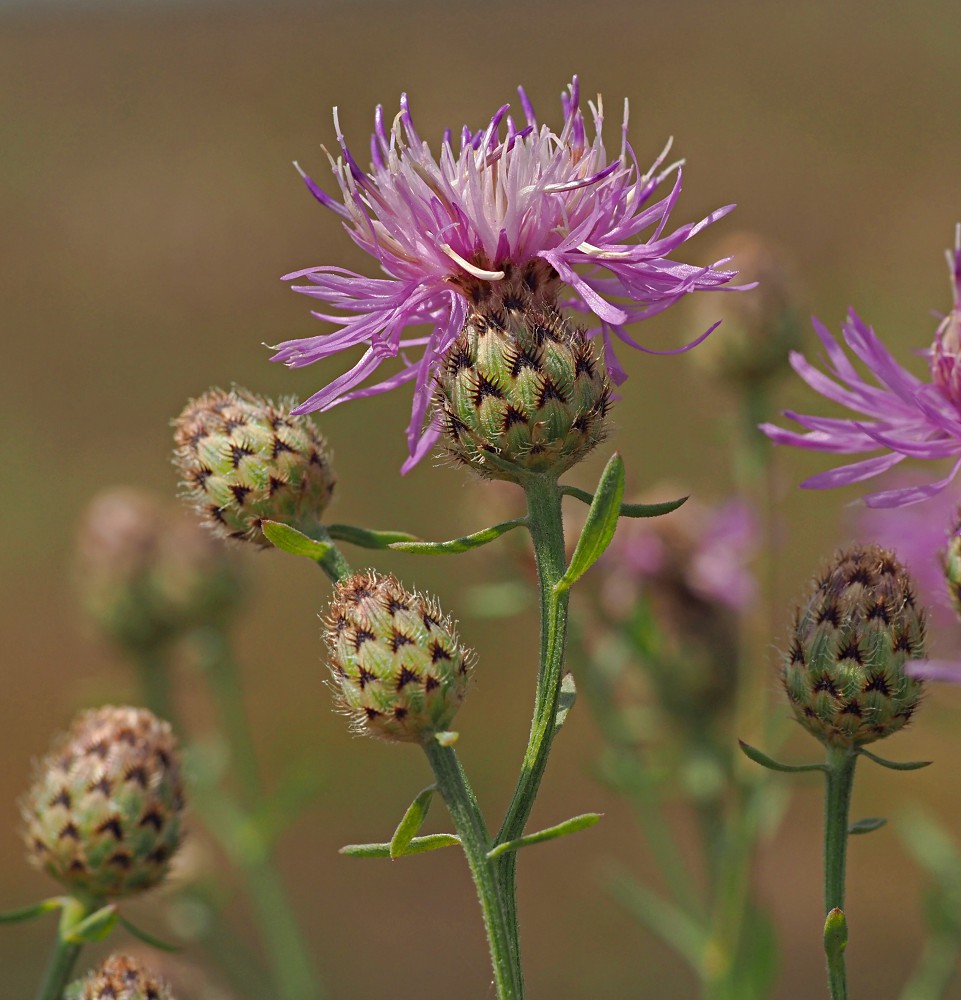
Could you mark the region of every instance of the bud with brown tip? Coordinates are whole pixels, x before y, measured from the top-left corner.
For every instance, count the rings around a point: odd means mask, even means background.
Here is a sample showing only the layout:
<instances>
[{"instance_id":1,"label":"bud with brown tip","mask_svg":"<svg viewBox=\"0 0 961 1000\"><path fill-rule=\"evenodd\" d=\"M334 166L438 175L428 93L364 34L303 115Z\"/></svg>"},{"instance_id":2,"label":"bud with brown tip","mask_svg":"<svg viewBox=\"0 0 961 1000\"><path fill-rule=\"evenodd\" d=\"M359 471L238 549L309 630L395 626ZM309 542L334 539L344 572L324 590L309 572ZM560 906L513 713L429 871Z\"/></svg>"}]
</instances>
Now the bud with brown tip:
<instances>
[{"instance_id":1,"label":"bud with brown tip","mask_svg":"<svg viewBox=\"0 0 961 1000\"><path fill-rule=\"evenodd\" d=\"M838 553L830 567L816 580L809 599L797 610L791 646L782 666L782 680L798 722L828 746L857 747L885 737L906 726L920 702L922 682L906 674L905 664L924 656L925 613L917 607L913 585L905 569L891 552L875 545L851 547Z\"/></svg>"},{"instance_id":2,"label":"bud with brown tip","mask_svg":"<svg viewBox=\"0 0 961 1000\"><path fill-rule=\"evenodd\" d=\"M325 636L330 654L331 683L340 705L358 731L391 740L423 743L448 729L466 693L472 666L472 653L460 645L452 621L445 617L433 599L404 589L394 577L369 571L352 576L338 584L327 615Z\"/></svg>"},{"instance_id":3,"label":"bud with brown tip","mask_svg":"<svg viewBox=\"0 0 961 1000\"><path fill-rule=\"evenodd\" d=\"M190 402L174 422L176 447L174 460L183 478L186 499L192 500L214 530L224 537L246 540L262 547L270 547L260 527L262 520L277 520L309 535L331 499L335 483L328 446L309 417L292 415L290 401L273 402L236 387L229 392L214 388Z\"/></svg>"},{"instance_id":4,"label":"bud with brown tip","mask_svg":"<svg viewBox=\"0 0 961 1000\"><path fill-rule=\"evenodd\" d=\"M176 1000L166 984L137 961L124 955L113 955L106 960L99 969L91 973L80 985L79 992L75 993L76 1000Z\"/></svg>"},{"instance_id":5,"label":"bud with brown tip","mask_svg":"<svg viewBox=\"0 0 961 1000\"><path fill-rule=\"evenodd\" d=\"M39 774L23 803L24 833L32 860L69 889L98 899L127 896L151 888L163 879L181 839L180 822L183 800L179 753L170 726L145 709L126 707L106 707L82 713L40 766Z\"/></svg>"}]
</instances>

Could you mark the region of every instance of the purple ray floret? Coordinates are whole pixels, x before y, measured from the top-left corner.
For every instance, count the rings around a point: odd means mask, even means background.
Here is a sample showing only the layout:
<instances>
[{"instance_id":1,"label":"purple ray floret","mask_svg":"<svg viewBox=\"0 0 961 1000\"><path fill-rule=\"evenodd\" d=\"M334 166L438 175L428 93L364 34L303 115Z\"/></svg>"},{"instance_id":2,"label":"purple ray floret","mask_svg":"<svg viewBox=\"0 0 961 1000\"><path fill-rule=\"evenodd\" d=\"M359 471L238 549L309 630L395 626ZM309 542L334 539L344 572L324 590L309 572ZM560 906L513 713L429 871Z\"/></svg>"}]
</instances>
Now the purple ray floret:
<instances>
[{"instance_id":1,"label":"purple ray floret","mask_svg":"<svg viewBox=\"0 0 961 1000\"><path fill-rule=\"evenodd\" d=\"M817 319L813 325L824 349L827 374L817 369L801 353L791 352L791 366L814 391L860 415L856 419L826 418L787 411L783 414L799 424L805 432L790 431L772 424L762 424L761 430L776 443L842 454L861 454L879 451L883 453L823 472L804 481L802 487L818 489L852 484L880 475L907 458L955 459L947 477L920 485L890 489L866 495L865 502L871 507L898 507L927 500L947 488L961 468L961 229L959 225L955 249L947 252L954 301L950 312L942 318L929 351L930 382L915 377L897 363L873 331L852 309L842 327L843 343L873 376L874 384L863 379L840 344Z\"/></svg>"},{"instance_id":2,"label":"purple ray floret","mask_svg":"<svg viewBox=\"0 0 961 1000\"><path fill-rule=\"evenodd\" d=\"M276 344L274 359L297 368L356 346L364 349L355 365L300 405L295 413L329 409L338 403L412 383L415 398L407 434L411 466L427 451L439 433L427 417L435 368L462 329L469 305L464 289L473 282L500 282L513 269L538 257L552 267L571 292L559 305L594 317L594 332L603 335L606 359L615 382L625 377L612 352L615 339L639 348L624 327L665 309L692 291L717 289L735 275L717 264L697 268L668 259L681 245L734 206L719 209L698 222L668 231L668 221L681 189L681 164L663 166L670 145L643 174L627 139L626 102L618 154L610 161L602 139L603 111L601 100L588 105L594 133L589 137L576 77L562 97L563 125L559 134L539 123L524 90L519 91L523 122L516 122L504 104L482 131L463 129L457 142L446 132L437 157L416 133L405 94L392 123L377 108L370 150L371 165L365 173L347 147L334 112L340 156L328 156L341 198L329 196L308 176L303 177L314 198L340 216L351 239L377 260L384 277L373 278L335 266L312 267L286 275L284 279L305 282L292 287L324 304L314 315L337 326L333 332ZM403 366L384 380L367 383L384 360L399 357ZM672 182L663 197L654 195L668 178Z\"/></svg>"}]
</instances>

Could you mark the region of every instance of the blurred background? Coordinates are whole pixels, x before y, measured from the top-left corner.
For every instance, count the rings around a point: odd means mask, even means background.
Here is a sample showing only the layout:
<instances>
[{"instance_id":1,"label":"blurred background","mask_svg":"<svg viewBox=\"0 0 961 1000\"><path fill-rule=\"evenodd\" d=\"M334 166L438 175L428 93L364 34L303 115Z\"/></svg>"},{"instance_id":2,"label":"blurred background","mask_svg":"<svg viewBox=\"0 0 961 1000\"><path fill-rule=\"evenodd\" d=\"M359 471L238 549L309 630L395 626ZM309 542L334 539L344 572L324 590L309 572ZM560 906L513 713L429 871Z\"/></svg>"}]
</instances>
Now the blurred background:
<instances>
[{"instance_id":1,"label":"blurred background","mask_svg":"<svg viewBox=\"0 0 961 1000\"><path fill-rule=\"evenodd\" d=\"M311 199L290 163L295 159L330 191L321 144L333 145L332 105L351 144L364 151L376 103L391 111L406 90L420 135L434 141L447 126L480 125L523 84L544 122L558 123L558 95L576 72L586 95L603 92L613 147L623 98L631 100L631 143L646 166L671 135L687 165L677 224L734 201L737 212L682 249L681 259L706 264L721 237L747 229L777 243L793 264L800 310L836 328L850 303L915 370L949 299L943 255L961 215L957 4L685 2L371 3L5 4L0 12L0 301L5 355L0 367L2 686L0 690L0 910L52 893L50 881L24 864L17 809L35 759L80 706L137 698L136 681L117 654L83 625L70 566L78 513L99 488L130 483L173 497L169 422L188 398L215 383L304 398L341 371L339 360L294 372L268 363L266 344L321 331L306 302L277 280L288 270L329 263L374 273L332 216ZM247 701L267 777L293 766L319 774L320 799L283 840L282 867L330 992L339 999L485 996L489 962L466 868L453 851L385 863L339 857L342 843L385 839L429 774L418 752L351 738L329 707L317 617L328 597L327 581L308 563L265 552L247 559L251 594L239 631ZM522 925L531 998L694 996L693 979L597 887L614 859L658 883L628 808L591 776L600 738L588 713L575 711L558 742L532 827L596 808L606 816L597 829L524 854L519 865ZM372 562L440 595L479 654L478 681L458 720L461 753L487 814L499 817L510 794L529 724L537 625L530 611L492 626L470 610L473 589L494 569L486 551L449 562L398 555ZM733 403L689 358L632 355L613 437L570 478L589 489L613 446L623 451L634 495L665 479L709 501L733 490L727 423ZM408 397L403 393L340 407L318 420L334 449L340 483L333 518L442 539L490 524L486 486L429 460L400 480ZM921 947L920 876L890 828L853 843L849 865L850 975L856 995L894 997ZM822 992L819 782L799 775L785 825L756 861L757 892L775 911L783 949L777 1000ZM892 757L935 759L926 772L900 775L865 766L856 787L855 815L890 815L918 800L961 836L959 693L933 687L915 725L884 748ZM795 484L826 465L819 456L781 450L775 457L783 540L773 598L784 609L779 631L757 650L757 684L773 688L773 651L785 645L790 605L818 564L845 536L857 490L804 493ZM0 932L0 996L28 996L53 933L53 919ZM646 325L639 339L660 348L690 340L697 318L680 307ZM180 709L202 733L210 713L188 670L180 678ZM777 407L828 412L793 375L781 382ZM167 908L151 897L133 909L156 934L172 934ZM251 935L224 879L239 954ZM781 755L808 760L819 750L799 732ZM199 861L227 873L223 859L197 836Z\"/></svg>"}]
</instances>

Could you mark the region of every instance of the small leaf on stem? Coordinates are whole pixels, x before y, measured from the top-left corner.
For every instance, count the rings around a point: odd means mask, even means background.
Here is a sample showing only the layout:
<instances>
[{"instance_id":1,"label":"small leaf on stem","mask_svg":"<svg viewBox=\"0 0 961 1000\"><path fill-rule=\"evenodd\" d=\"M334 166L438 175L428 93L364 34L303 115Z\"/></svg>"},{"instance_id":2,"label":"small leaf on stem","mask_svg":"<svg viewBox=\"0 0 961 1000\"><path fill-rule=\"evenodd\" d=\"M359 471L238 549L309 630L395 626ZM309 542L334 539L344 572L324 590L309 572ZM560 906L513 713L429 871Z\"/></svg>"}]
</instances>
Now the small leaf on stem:
<instances>
[{"instance_id":1,"label":"small leaf on stem","mask_svg":"<svg viewBox=\"0 0 961 1000\"><path fill-rule=\"evenodd\" d=\"M855 822L849 825L848 830L848 835L858 835L872 832L884 826L887 822L886 818L880 817L870 817Z\"/></svg>"},{"instance_id":2,"label":"small leaf on stem","mask_svg":"<svg viewBox=\"0 0 961 1000\"><path fill-rule=\"evenodd\" d=\"M136 926L125 917L118 915L118 923L134 937L153 948L170 953L175 953L182 950L179 946L173 945L160 939Z\"/></svg>"},{"instance_id":3,"label":"small leaf on stem","mask_svg":"<svg viewBox=\"0 0 961 1000\"><path fill-rule=\"evenodd\" d=\"M624 464L619 454L614 453L601 475L586 521L565 574L555 585L554 590L558 594L569 589L600 557L609 545L615 533L624 489Z\"/></svg>"},{"instance_id":4,"label":"small leaf on stem","mask_svg":"<svg viewBox=\"0 0 961 1000\"><path fill-rule=\"evenodd\" d=\"M63 907L66 901L66 897L53 897L32 905L8 912L0 913L0 924L21 922L35 918Z\"/></svg>"},{"instance_id":5,"label":"small leaf on stem","mask_svg":"<svg viewBox=\"0 0 961 1000\"><path fill-rule=\"evenodd\" d=\"M576 689L573 674L569 672L562 677L555 720L555 730L559 730L565 722L570 709L574 706L576 698Z\"/></svg>"},{"instance_id":6,"label":"small leaf on stem","mask_svg":"<svg viewBox=\"0 0 961 1000\"><path fill-rule=\"evenodd\" d=\"M108 904L76 923L61 928L61 937L68 944L82 944L102 941L111 933L118 921L118 916L116 904Z\"/></svg>"},{"instance_id":7,"label":"small leaf on stem","mask_svg":"<svg viewBox=\"0 0 961 1000\"><path fill-rule=\"evenodd\" d=\"M408 808L393 834L390 844L390 855L392 859L403 855L411 842L421 828L426 817L437 785L432 784L421 791L415 798Z\"/></svg>"},{"instance_id":8,"label":"small leaf on stem","mask_svg":"<svg viewBox=\"0 0 961 1000\"><path fill-rule=\"evenodd\" d=\"M595 813L589 813L574 817L557 825L511 841L499 844L487 852L487 858L492 860L511 851L535 844L559 838L567 835L594 826L600 819L603 814Z\"/></svg>"},{"instance_id":9,"label":"small leaf on stem","mask_svg":"<svg viewBox=\"0 0 961 1000\"><path fill-rule=\"evenodd\" d=\"M385 530L372 530L344 524L332 524L327 526L326 531L332 539L349 543L359 547L374 549L386 549L397 542L416 542L418 537L405 532Z\"/></svg>"},{"instance_id":10,"label":"small leaf on stem","mask_svg":"<svg viewBox=\"0 0 961 1000\"><path fill-rule=\"evenodd\" d=\"M878 756L862 747L858 752L879 765L892 770L901 771L909 771L921 769L931 765L933 761L896 762Z\"/></svg>"},{"instance_id":11,"label":"small leaf on stem","mask_svg":"<svg viewBox=\"0 0 961 1000\"><path fill-rule=\"evenodd\" d=\"M326 556L331 550L330 544L313 539L294 528L281 522L266 520L260 524L264 535L275 547L290 554L304 556L318 561Z\"/></svg>"},{"instance_id":12,"label":"small leaf on stem","mask_svg":"<svg viewBox=\"0 0 961 1000\"><path fill-rule=\"evenodd\" d=\"M795 773L814 771L826 771L826 764L820 763L797 765L790 765L779 762L765 754L758 749L748 744L742 740L738 740L739 746L742 751L748 758L764 767L778 772Z\"/></svg>"},{"instance_id":13,"label":"small leaf on stem","mask_svg":"<svg viewBox=\"0 0 961 1000\"><path fill-rule=\"evenodd\" d=\"M488 544L509 531L526 523L526 517L520 517L493 526L465 536L446 541L437 542L414 540L399 540L391 543L388 548L412 554L433 555L458 554Z\"/></svg>"},{"instance_id":14,"label":"small leaf on stem","mask_svg":"<svg viewBox=\"0 0 961 1000\"><path fill-rule=\"evenodd\" d=\"M460 844L460 838L453 834L442 833L415 837L411 840L404 851L403 856L418 854ZM363 857L393 859L390 843L371 843L346 845L339 850L340 854L352 857Z\"/></svg>"},{"instance_id":15,"label":"small leaf on stem","mask_svg":"<svg viewBox=\"0 0 961 1000\"><path fill-rule=\"evenodd\" d=\"M637 518L663 516L677 510L689 499L688 495L675 500L651 504L631 503L621 503L619 517ZM591 493L573 486L563 486L561 490L564 495L573 497L587 504L592 504L594 497Z\"/></svg>"}]
</instances>

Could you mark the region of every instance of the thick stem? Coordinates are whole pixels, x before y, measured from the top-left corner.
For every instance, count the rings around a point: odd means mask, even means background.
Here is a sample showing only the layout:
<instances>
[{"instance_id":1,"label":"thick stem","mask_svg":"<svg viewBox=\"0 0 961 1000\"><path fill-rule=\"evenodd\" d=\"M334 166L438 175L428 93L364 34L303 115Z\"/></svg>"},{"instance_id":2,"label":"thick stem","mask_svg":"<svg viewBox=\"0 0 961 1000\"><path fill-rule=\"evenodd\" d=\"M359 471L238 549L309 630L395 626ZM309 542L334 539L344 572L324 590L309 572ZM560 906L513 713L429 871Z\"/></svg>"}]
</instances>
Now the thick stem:
<instances>
[{"instance_id":1,"label":"thick stem","mask_svg":"<svg viewBox=\"0 0 961 1000\"><path fill-rule=\"evenodd\" d=\"M532 724L519 778L510 804L495 842L501 843L515 839L522 835L544 773L556 728L556 716L562 675L568 613L569 591L555 592L554 587L564 574L566 565L561 505L561 491L555 479L547 476L534 476L524 484L528 506L528 525L532 539L540 586L540 659ZM516 853L509 852L499 860L499 875L505 891L515 949L519 949L516 907Z\"/></svg>"},{"instance_id":2,"label":"thick stem","mask_svg":"<svg viewBox=\"0 0 961 1000\"><path fill-rule=\"evenodd\" d=\"M71 899L64 908L58 928L57 939L50 957L44 976L37 994L37 1000L62 1000L65 991L83 946L82 943L73 943L66 940L69 930L95 911L99 905L92 901L84 902L77 899Z\"/></svg>"},{"instance_id":3,"label":"thick stem","mask_svg":"<svg viewBox=\"0 0 961 1000\"><path fill-rule=\"evenodd\" d=\"M324 526L318 523L307 533L314 540L323 542L330 546L328 551L322 558L318 560L318 564L334 585L351 576L353 571L340 549L332 539Z\"/></svg>"},{"instance_id":4,"label":"thick stem","mask_svg":"<svg viewBox=\"0 0 961 1000\"><path fill-rule=\"evenodd\" d=\"M850 748L828 747L827 759L824 828L824 901L826 915L835 909L843 911L845 900L845 877L850 805L858 752ZM842 950L838 955L829 956L828 965L831 1000L848 1000L844 959Z\"/></svg>"},{"instance_id":5,"label":"thick stem","mask_svg":"<svg viewBox=\"0 0 961 1000\"><path fill-rule=\"evenodd\" d=\"M498 1000L523 1000L523 978L503 883L498 876L498 863L487 858L487 853L491 846L490 836L474 795L453 749L431 740L423 746L435 776L438 788L446 803L461 841L480 901L491 957Z\"/></svg>"}]
</instances>

